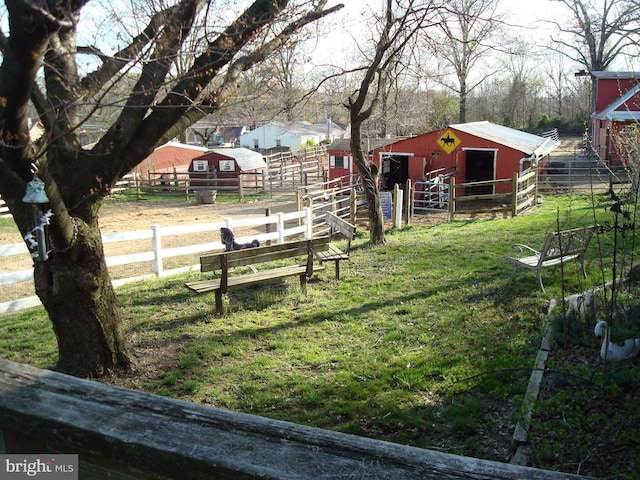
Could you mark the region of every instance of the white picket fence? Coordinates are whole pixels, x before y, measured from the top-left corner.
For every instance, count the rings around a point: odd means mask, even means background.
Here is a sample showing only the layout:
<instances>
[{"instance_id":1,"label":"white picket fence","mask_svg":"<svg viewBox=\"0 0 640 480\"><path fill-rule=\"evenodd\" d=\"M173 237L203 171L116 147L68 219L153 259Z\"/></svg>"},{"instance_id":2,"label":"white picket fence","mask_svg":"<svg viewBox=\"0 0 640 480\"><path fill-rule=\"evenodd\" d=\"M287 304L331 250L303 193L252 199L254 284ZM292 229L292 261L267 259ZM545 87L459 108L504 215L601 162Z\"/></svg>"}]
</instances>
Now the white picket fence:
<instances>
[{"instance_id":1,"label":"white picket fence","mask_svg":"<svg viewBox=\"0 0 640 480\"><path fill-rule=\"evenodd\" d=\"M115 286L151 277L163 277L193 270L199 270L199 263L186 265L168 269L164 267L168 258L187 257L206 252L222 251L224 247L219 240L183 246L168 247L162 243L166 239L197 234L196 238L220 238L219 232L221 227L226 227L236 231L251 232L250 236L245 237L239 236L236 240L240 243L257 239L260 243L271 242L282 243L292 237L312 238L314 230L312 209L307 207L299 211L288 213L279 213L268 216L237 219L229 218L220 222L184 226L162 227L154 225L150 229L126 232L102 234L106 252L109 244L149 240L150 250L114 256L107 256L106 260L109 267L136 265L151 264L153 273L119 278L112 281ZM0 315L40 305L38 296L32 295L24 298L18 298L0 302ZM0 274L0 291L10 285L25 282L33 282L33 267ZM5 257L30 255L24 242L0 246L0 261Z\"/></svg>"},{"instance_id":2,"label":"white picket fence","mask_svg":"<svg viewBox=\"0 0 640 480\"><path fill-rule=\"evenodd\" d=\"M0 197L0 218L10 218L11 214L9 213L9 209L4 200Z\"/></svg>"}]
</instances>

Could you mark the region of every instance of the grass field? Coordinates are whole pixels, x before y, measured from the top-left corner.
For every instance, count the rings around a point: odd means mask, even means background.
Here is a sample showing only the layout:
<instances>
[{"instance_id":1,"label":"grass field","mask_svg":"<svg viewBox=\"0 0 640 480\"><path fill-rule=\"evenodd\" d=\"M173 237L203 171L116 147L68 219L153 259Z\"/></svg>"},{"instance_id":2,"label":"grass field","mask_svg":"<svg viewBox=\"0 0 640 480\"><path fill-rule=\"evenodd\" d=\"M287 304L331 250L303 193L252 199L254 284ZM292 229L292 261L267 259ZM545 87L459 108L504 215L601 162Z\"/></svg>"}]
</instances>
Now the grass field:
<instances>
[{"instance_id":1,"label":"grass field","mask_svg":"<svg viewBox=\"0 0 640 480\"><path fill-rule=\"evenodd\" d=\"M308 298L300 294L296 279L231 290L224 318L216 317L212 295L193 296L183 284L203 276L197 273L133 284L118 289L125 326L137 366L132 374L107 377L107 382L228 409L417 446L506 462L513 455L512 435L547 318L549 299L581 291L610 279L613 233L602 234L590 246L587 260L588 280L582 279L573 263L564 267L564 285L558 269L543 272L547 293L539 292L532 272L519 273L512 288L506 288L512 270L504 259L513 253L512 243L541 246L548 231L586 225L613 220L608 197L576 196L549 197L533 212L517 218L460 220L437 226L413 226L388 232L386 246L370 246L365 235L355 241L350 262L343 264L341 281L333 280L332 265L310 282ZM44 368L52 368L56 359L55 337L43 310L34 309L0 321L0 356ZM600 359L594 346L593 361Z\"/></svg>"}]
</instances>

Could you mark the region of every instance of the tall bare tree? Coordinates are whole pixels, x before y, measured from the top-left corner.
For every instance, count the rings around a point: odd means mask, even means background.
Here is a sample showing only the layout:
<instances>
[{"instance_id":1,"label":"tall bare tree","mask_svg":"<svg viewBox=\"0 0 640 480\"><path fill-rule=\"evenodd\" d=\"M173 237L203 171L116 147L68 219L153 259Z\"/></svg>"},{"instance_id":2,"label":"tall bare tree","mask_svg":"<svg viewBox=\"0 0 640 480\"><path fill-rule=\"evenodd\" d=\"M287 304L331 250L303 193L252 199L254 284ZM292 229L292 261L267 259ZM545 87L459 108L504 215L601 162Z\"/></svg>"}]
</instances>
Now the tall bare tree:
<instances>
[{"instance_id":1,"label":"tall bare tree","mask_svg":"<svg viewBox=\"0 0 640 480\"><path fill-rule=\"evenodd\" d=\"M215 3L204 0L179 0L150 15L147 24L117 51L109 54L92 47L78 47L78 20L87 0L54 1L6 0L10 36L0 31L0 71L0 192L29 246L31 208L23 200L27 186L36 176L43 182L52 216L46 215L53 246L47 257L35 262L34 275L36 290L52 321L59 348L58 369L80 376L99 375L110 369L130 366L131 356L126 343L118 301L107 270L98 221L100 205L112 186L161 144L168 141L220 104L236 83L240 74L262 61L287 42L295 32L343 6L325 8L327 1L255 0L226 25L206 30L210 32L179 77L172 77L178 59L197 19L223 17L214 10ZM107 92L127 78L133 81L123 101L111 106L115 116L91 151L82 147L80 127L103 109ZM28 112L32 104L46 129L46 134L34 143L28 133ZM79 63L79 53L89 53L100 61L96 69L83 75Z\"/></svg>"},{"instance_id":2,"label":"tall bare tree","mask_svg":"<svg viewBox=\"0 0 640 480\"><path fill-rule=\"evenodd\" d=\"M362 145L362 124L370 118L379 103L384 90L387 71L411 42L417 40L417 33L430 24L435 7L434 2L414 0L385 0L383 14L378 20L379 29L376 33L374 54L363 69L363 76L358 89L349 97L345 106L349 110L351 131L350 144L351 152L363 185L368 205L370 240L373 244L385 244L384 223L379 191L379 167L365 155Z\"/></svg>"},{"instance_id":3,"label":"tall bare tree","mask_svg":"<svg viewBox=\"0 0 640 480\"><path fill-rule=\"evenodd\" d=\"M496 48L496 44L493 39L502 21L502 15L498 13L498 6L499 0L449 0L445 6L439 9L439 17L438 27L440 35L427 30L426 37L427 45L445 68L442 78L442 84L456 93L459 100L459 122L464 123L467 118L467 100L470 93L490 76L493 72L478 72L482 60L488 57ZM455 85L447 81L450 68L456 81ZM476 80L471 82L473 72L476 74Z\"/></svg>"},{"instance_id":4,"label":"tall bare tree","mask_svg":"<svg viewBox=\"0 0 640 480\"><path fill-rule=\"evenodd\" d=\"M553 35L551 48L581 65L587 72L608 70L616 59L623 55L638 56L640 44L640 0L604 0L598 3L591 0L553 0L565 5L573 18L569 21L553 21L560 35ZM592 97L592 108L596 99ZM596 93L594 87L592 95Z\"/></svg>"}]
</instances>

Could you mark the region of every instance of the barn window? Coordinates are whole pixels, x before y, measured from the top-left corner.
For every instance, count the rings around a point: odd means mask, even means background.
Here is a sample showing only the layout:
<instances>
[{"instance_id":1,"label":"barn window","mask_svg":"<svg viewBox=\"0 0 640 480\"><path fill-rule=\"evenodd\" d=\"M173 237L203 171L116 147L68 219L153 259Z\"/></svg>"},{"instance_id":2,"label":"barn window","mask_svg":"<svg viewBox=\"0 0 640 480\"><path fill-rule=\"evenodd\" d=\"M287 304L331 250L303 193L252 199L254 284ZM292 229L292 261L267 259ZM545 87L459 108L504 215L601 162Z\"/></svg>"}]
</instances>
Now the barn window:
<instances>
[{"instance_id":1,"label":"barn window","mask_svg":"<svg viewBox=\"0 0 640 480\"><path fill-rule=\"evenodd\" d=\"M259 149L259 141L258 139L254 139L253 142L254 146L254 149Z\"/></svg>"},{"instance_id":2,"label":"barn window","mask_svg":"<svg viewBox=\"0 0 640 480\"><path fill-rule=\"evenodd\" d=\"M336 168L343 168L341 169L347 168L346 156L335 156L334 158L333 156L334 163L333 167Z\"/></svg>"},{"instance_id":3,"label":"barn window","mask_svg":"<svg viewBox=\"0 0 640 480\"><path fill-rule=\"evenodd\" d=\"M283 147L282 146L281 141L280 139L276 139L275 142L277 148Z\"/></svg>"},{"instance_id":4,"label":"barn window","mask_svg":"<svg viewBox=\"0 0 640 480\"><path fill-rule=\"evenodd\" d=\"M219 165L220 171L225 172L234 171L234 161L232 160L220 160Z\"/></svg>"},{"instance_id":5,"label":"barn window","mask_svg":"<svg viewBox=\"0 0 640 480\"><path fill-rule=\"evenodd\" d=\"M195 172L206 172L208 168L208 161L204 160L194 160L193 164L193 168Z\"/></svg>"}]
</instances>

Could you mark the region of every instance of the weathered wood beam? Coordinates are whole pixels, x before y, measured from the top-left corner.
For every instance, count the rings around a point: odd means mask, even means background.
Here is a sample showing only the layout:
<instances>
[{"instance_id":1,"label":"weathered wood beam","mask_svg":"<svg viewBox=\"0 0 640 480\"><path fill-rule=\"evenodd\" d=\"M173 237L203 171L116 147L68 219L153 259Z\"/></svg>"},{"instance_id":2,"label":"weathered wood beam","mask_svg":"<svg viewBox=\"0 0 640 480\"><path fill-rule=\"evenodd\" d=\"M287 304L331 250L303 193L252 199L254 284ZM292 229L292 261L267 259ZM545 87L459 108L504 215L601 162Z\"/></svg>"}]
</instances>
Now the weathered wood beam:
<instances>
[{"instance_id":1,"label":"weathered wood beam","mask_svg":"<svg viewBox=\"0 0 640 480\"><path fill-rule=\"evenodd\" d=\"M426 480L469 479L577 479L582 477L436 452L218 409L81 379L0 359L0 449L16 454L13 439L20 437L19 448L37 451L43 448L60 453L79 453L81 479L84 473L116 471L121 475L128 473L133 478L218 479L321 479L325 478Z\"/></svg>"}]
</instances>

